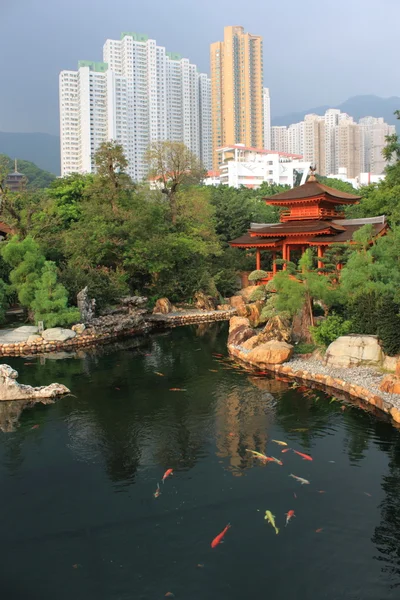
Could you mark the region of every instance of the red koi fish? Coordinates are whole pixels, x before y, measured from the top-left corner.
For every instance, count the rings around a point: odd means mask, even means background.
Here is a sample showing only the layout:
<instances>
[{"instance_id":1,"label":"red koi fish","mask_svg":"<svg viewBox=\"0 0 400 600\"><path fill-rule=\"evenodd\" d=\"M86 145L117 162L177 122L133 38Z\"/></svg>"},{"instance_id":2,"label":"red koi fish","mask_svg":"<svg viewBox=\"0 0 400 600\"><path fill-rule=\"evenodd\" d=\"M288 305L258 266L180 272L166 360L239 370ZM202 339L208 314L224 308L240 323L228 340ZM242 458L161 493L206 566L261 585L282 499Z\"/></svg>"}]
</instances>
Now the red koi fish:
<instances>
[{"instance_id":1,"label":"red koi fish","mask_svg":"<svg viewBox=\"0 0 400 600\"><path fill-rule=\"evenodd\" d=\"M217 353L212 353L212 355L219 358L223 358L224 355Z\"/></svg>"},{"instance_id":2,"label":"red koi fish","mask_svg":"<svg viewBox=\"0 0 400 600\"><path fill-rule=\"evenodd\" d=\"M303 460L313 461L312 457L308 455L295 450L294 451L295 453L303 458Z\"/></svg>"},{"instance_id":3,"label":"red koi fish","mask_svg":"<svg viewBox=\"0 0 400 600\"><path fill-rule=\"evenodd\" d=\"M220 544L228 530L231 526L229 523L223 530L222 532L215 537L211 543L211 547L214 548L218 545Z\"/></svg>"},{"instance_id":4,"label":"red koi fish","mask_svg":"<svg viewBox=\"0 0 400 600\"><path fill-rule=\"evenodd\" d=\"M31 429L32 430L37 429L41 426L38 424L36 424L32 426Z\"/></svg>"},{"instance_id":5,"label":"red koi fish","mask_svg":"<svg viewBox=\"0 0 400 600\"><path fill-rule=\"evenodd\" d=\"M286 512L286 525L284 526L287 526L290 521L294 516L295 518L295 511L293 510L289 510L287 514Z\"/></svg>"},{"instance_id":6,"label":"red koi fish","mask_svg":"<svg viewBox=\"0 0 400 600\"><path fill-rule=\"evenodd\" d=\"M323 528L320 528L314 531L317 533L321 533L323 530Z\"/></svg>"},{"instance_id":7,"label":"red koi fish","mask_svg":"<svg viewBox=\"0 0 400 600\"><path fill-rule=\"evenodd\" d=\"M176 388L170 388L169 391L178 392L183 392L187 391L186 389Z\"/></svg>"},{"instance_id":8,"label":"red koi fish","mask_svg":"<svg viewBox=\"0 0 400 600\"><path fill-rule=\"evenodd\" d=\"M171 475L173 474L173 469L168 469L164 474L162 478L163 484L167 478Z\"/></svg>"},{"instance_id":9,"label":"red koi fish","mask_svg":"<svg viewBox=\"0 0 400 600\"><path fill-rule=\"evenodd\" d=\"M291 448L286 448L282 450L282 453L285 453L291 450Z\"/></svg>"}]
</instances>

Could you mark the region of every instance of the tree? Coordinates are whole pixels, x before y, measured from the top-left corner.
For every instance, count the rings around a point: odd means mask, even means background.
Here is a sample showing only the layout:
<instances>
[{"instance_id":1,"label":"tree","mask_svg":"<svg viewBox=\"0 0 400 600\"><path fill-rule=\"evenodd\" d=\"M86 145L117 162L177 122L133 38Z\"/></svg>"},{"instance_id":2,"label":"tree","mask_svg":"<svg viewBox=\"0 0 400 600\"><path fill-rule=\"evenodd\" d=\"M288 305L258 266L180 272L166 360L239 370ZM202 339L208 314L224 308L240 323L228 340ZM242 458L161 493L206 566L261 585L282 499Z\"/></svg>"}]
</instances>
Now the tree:
<instances>
[{"instance_id":1,"label":"tree","mask_svg":"<svg viewBox=\"0 0 400 600\"><path fill-rule=\"evenodd\" d=\"M44 264L41 276L37 283L34 299L31 304L31 309L33 310L35 321L43 321L45 328L49 328L57 326L68 326L79 321L80 315L78 308L68 308L68 295L67 291L63 285L57 282L57 269L55 263L47 260Z\"/></svg>"},{"instance_id":2,"label":"tree","mask_svg":"<svg viewBox=\"0 0 400 600\"><path fill-rule=\"evenodd\" d=\"M0 280L0 324L4 323L5 318L7 302L7 287L3 280L1 278Z\"/></svg>"},{"instance_id":3,"label":"tree","mask_svg":"<svg viewBox=\"0 0 400 600\"><path fill-rule=\"evenodd\" d=\"M30 308L35 295L37 281L40 277L45 262L45 258L39 246L32 237L28 236L24 240L20 240L18 236L14 236L2 247L2 256L5 262L12 267L9 277L11 284L11 289L17 293L18 299L23 307Z\"/></svg>"},{"instance_id":4,"label":"tree","mask_svg":"<svg viewBox=\"0 0 400 600\"><path fill-rule=\"evenodd\" d=\"M129 163L124 155L123 146L114 141L109 141L101 143L95 155L95 164L98 176L95 182L101 186L105 186L108 192L108 196L114 213L118 213L118 206L117 201L121 190L131 185L131 180L125 171Z\"/></svg>"},{"instance_id":5,"label":"tree","mask_svg":"<svg viewBox=\"0 0 400 600\"><path fill-rule=\"evenodd\" d=\"M181 142L159 141L151 144L146 154L146 159L149 170L149 177L152 178L161 185L162 192L168 196L171 215L171 221L175 226L177 218L177 194L182 185L200 183L204 178L206 174L205 170L200 161L194 153Z\"/></svg>"}]
</instances>

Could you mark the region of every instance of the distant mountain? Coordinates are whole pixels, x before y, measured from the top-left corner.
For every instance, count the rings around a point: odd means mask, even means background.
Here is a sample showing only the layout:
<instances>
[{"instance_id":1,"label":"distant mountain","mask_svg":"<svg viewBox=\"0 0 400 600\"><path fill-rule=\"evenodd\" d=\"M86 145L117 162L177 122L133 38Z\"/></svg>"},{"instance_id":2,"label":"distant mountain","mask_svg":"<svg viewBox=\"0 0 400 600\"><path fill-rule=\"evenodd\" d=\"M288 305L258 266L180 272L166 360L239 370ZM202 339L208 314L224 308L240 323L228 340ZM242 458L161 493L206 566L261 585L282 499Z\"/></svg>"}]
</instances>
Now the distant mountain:
<instances>
[{"instance_id":1,"label":"distant mountain","mask_svg":"<svg viewBox=\"0 0 400 600\"><path fill-rule=\"evenodd\" d=\"M319 115L323 115L328 108L337 108L353 117L356 120L366 116L381 117L389 124L396 125L398 133L400 133L400 122L394 115L394 111L400 109L400 98L395 96L388 98L382 98L372 95L361 95L350 98L338 106L321 106L308 109L303 111L275 117L272 120L272 125L288 125L302 121L305 115L312 113Z\"/></svg>"},{"instance_id":2,"label":"distant mountain","mask_svg":"<svg viewBox=\"0 0 400 600\"><path fill-rule=\"evenodd\" d=\"M60 140L58 136L41 133L16 133L0 132L0 154L5 154L13 159L16 158L32 162L40 168L56 175L60 175Z\"/></svg>"},{"instance_id":3,"label":"distant mountain","mask_svg":"<svg viewBox=\"0 0 400 600\"><path fill-rule=\"evenodd\" d=\"M45 188L49 186L56 176L48 171L41 169L32 162L20 159L17 157L17 170L27 178L27 188L34 189ZM8 162L10 172L14 171L14 160L4 154L0 154L0 158L5 158Z\"/></svg>"}]
</instances>

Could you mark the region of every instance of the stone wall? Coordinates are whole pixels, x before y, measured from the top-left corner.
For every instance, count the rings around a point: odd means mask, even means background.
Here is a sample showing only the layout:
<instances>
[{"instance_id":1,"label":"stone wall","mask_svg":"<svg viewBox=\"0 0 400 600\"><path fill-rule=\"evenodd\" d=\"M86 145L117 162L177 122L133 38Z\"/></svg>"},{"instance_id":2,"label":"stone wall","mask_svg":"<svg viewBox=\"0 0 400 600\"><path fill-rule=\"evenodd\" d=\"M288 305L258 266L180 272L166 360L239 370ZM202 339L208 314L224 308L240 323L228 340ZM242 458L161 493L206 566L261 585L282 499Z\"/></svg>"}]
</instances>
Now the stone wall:
<instances>
[{"instance_id":1,"label":"stone wall","mask_svg":"<svg viewBox=\"0 0 400 600\"><path fill-rule=\"evenodd\" d=\"M172 328L187 325L208 322L228 320L236 314L236 309L229 309L227 310L204 311L198 310L189 311L184 311L176 313L162 314L154 314L147 318L148 322L156 326Z\"/></svg>"}]
</instances>

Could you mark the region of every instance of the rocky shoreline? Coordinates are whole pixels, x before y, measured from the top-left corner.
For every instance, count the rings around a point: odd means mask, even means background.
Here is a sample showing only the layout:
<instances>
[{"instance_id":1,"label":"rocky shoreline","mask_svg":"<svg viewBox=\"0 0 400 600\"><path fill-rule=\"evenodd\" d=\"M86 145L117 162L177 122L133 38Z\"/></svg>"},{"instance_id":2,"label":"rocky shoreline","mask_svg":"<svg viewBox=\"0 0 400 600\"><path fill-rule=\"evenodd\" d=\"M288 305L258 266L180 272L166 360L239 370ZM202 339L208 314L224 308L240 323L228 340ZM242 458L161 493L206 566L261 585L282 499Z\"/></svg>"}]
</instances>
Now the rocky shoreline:
<instances>
[{"instance_id":1,"label":"rocky shoreline","mask_svg":"<svg viewBox=\"0 0 400 600\"><path fill-rule=\"evenodd\" d=\"M228 347L229 353L250 368L265 370L280 377L316 384L331 391L344 394L348 397L357 399L388 414L396 424L400 424L400 395L381 390L387 376L376 367L370 366L339 367L327 364L315 356L299 357L292 358L291 346L285 342L274 340L257 345L255 331L250 329L247 319L235 317L231 320Z\"/></svg>"}]
</instances>

